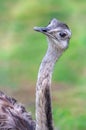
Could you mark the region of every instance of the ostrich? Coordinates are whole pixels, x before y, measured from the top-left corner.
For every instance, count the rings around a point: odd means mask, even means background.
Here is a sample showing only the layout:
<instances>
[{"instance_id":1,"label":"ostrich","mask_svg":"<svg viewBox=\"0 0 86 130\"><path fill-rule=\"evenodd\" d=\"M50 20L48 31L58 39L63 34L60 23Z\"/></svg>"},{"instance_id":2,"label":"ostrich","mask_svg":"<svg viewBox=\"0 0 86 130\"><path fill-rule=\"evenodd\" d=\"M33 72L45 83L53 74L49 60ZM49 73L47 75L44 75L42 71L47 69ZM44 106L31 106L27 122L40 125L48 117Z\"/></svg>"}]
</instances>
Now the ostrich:
<instances>
[{"instance_id":1,"label":"ostrich","mask_svg":"<svg viewBox=\"0 0 86 130\"><path fill-rule=\"evenodd\" d=\"M51 21L46 27L34 27L34 30L42 33L46 35L47 36L48 44L48 48L46 54L43 59L40 66L38 76L36 87L36 121L32 120L30 113L28 113L24 107L24 106L19 103L13 98L10 97L6 95L2 92L0 90L0 130L52 130L54 129L53 124L52 114L51 99L51 91L50 93L51 87L51 81L53 69L56 62L62 54L68 47L69 41L71 37L71 32L69 28L66 24L61 22L54 18Z\"/></svg>"}]
</instances>

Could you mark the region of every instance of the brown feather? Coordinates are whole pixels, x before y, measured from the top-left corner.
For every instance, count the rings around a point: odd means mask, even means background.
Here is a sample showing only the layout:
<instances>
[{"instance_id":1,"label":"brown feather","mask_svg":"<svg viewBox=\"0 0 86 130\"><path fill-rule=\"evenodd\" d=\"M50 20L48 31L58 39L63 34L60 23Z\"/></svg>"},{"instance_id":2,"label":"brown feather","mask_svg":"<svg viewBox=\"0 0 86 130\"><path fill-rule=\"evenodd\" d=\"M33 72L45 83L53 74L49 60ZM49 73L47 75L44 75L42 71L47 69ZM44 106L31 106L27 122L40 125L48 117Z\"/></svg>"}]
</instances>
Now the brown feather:
<instances>
[{"instance_id":1,"label":"brown feather","mask_svg":"<svg viewBox=\"0 0 86 130\"><path fill-rule=\"evenodd\" d=\"M17 101L13 98L9 97L2 92L0 90L0 130L35 130L35 125L36 125L34 120L32 120L31 114L27 112L22 104L17 103Z\"/></svg>"}]
</instances>

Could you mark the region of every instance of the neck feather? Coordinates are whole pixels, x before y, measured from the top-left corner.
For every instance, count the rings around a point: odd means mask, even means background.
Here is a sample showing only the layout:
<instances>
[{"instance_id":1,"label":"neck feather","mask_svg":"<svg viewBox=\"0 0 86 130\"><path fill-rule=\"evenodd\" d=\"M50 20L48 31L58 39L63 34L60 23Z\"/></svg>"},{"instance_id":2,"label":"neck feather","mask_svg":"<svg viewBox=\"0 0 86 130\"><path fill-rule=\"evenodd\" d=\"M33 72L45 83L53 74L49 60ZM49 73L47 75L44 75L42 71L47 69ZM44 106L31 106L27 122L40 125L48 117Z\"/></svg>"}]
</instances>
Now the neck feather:
<instances>
[{"instance_id":1,"label":"neck feather","mask_svg":"<svg viewBox=\"0 0 86 130\"><path fill-rule=\"evenodd\" d=\"M50 91L51 87L51 81L53 69L56 62L62 53L61 51L57 50L54 46L54 45L51 46L49 45L47 52L41 63L38 75L38 77L36 91L36 130L53 130L52 112L51 101L51 95Z\"/></svg>"}]
</instances>

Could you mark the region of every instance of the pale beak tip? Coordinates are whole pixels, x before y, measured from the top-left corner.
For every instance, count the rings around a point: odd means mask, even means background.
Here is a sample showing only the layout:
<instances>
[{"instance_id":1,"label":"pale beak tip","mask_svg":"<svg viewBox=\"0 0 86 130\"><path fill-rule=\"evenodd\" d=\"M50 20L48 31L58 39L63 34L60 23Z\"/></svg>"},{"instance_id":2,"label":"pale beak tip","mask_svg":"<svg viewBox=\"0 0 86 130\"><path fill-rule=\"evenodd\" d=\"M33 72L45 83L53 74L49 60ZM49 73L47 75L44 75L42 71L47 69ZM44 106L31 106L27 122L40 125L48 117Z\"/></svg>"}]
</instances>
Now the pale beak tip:
<instances>
[{"instance_id":1,"label":"pale beak tip","mask_svg":"<svg viewBox=\"0 0 86 130\"><path fill-rule=\"evenodd\" d=\"M33 29L36 31L41 31L40 28L41 27L34 27Z\"/></svg>"}]
</instances>

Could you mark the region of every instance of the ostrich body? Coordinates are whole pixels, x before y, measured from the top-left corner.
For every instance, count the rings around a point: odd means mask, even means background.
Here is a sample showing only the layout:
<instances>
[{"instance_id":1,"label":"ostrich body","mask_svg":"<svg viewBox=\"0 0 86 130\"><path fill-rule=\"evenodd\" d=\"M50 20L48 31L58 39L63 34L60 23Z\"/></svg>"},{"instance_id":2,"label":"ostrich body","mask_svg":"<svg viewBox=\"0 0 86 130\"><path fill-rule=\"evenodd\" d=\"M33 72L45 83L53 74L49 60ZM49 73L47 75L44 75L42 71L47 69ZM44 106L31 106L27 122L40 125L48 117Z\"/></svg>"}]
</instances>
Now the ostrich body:
<instances>
[{"instance_id":1,"label":"ostrich body","mask_svg":"<svg viewBox=\"0 0 86 130\"><path fill-rule=\"evenodd\" d=\"M46 35L48 40L48 47L47 52L43 59L39 69L38 77L36 87L36 122L33 120L32 119L31 115L29 114L21 104L17 103L17 101L16 100L5 95L4 93L0 92L0 130L53 130L52 112L51 101L51 92L50 94L51 86L51 81L53 69L56 62L68 46L69 40L71 36L71 32L68 26L65 24L61 22L56 19L54 19L53 18L47 27L35 27L34 30L35 30L42 33Z\"/></svg>"}]
</instances>

